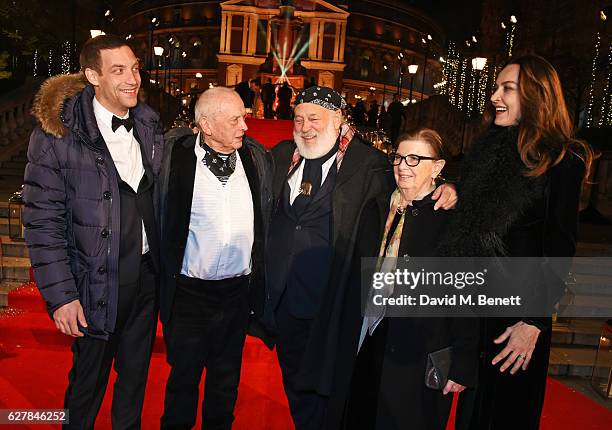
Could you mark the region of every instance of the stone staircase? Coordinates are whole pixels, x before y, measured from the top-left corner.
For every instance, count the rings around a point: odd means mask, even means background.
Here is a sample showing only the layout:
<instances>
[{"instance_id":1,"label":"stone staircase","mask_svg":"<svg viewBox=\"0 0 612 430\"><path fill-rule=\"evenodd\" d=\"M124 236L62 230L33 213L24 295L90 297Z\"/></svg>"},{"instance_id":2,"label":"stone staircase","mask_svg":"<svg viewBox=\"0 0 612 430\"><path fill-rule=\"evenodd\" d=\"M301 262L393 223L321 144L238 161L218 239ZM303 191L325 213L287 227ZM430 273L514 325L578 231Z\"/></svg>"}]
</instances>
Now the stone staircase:
<instances>
[{"instance_id":1,"label":"stone staircase","mask_svg":"<svg viewBox=\"0 0 612 430\"><path fill-rule=\"evenodd\" d=\"M8 293L13 289L30 280L30 276L29 272L30 266L30 261L28 257L26 245L24 241L14 241L9 239L8 206L8 202L0 202L0 240L1 244L0 253L0 307L6 306L8 302Z\"/></svg>"},{"instance_id":2,"label":"stone staircase","mask_svg":"<svg viewBox=\"0 0 612 430\"><path fill-rule=\"evenodd\" d=\"M29 281L29 260L24 242L14 242L9 239L8 212L8 198L21 187L23 180L23 174L27 160L26 156L29 137L35 123L34 119L30 114L32 103L43 79L39 78L28 78L24 85L9 92L0 97L0 240L2 244L0 251L0 307L6 306L8 292L23 283Z\"/></svg>"},{"instance_id":3,"label":"stone staircase","mask_svg":"<svg viewBox=\"0 0 612 430\"><path fill-rule=\"evenodd\" d=\"M23 149L10 157L5 161L0 162L0 201L6 202L11 195L20 188L23 183L23 178L25 167L27 163L27 142Z\"/></svg>"},{"instance_id":4,"label":"stone staircase","mask_svg":"<svg viewBox=\"0 0 612 430\"><path fill-rule=\"evenodd\" d=\"M549 374L556 376L569 376L590 377L592 372L602 327L604 320L596 319L573 319L566 322L557 322L553 326L552 348L549 363Z\"/></svg>"},{"instance_id":5,"label":"stone staircase","mask_svg":"<svg viewBox=\"0 0 612 430\"><path fill-rule=\"evenodd\" d=\"M606 319L612 317L612 242L610 238L612 234L612 226L606 225L581 224L579 228L579 239L576 256L581 257L597 257L589 268L589 264L580 264L588 273L574 273L575 278L582 286L575 296L565 298L579 310L586 312L589 308L595 307L600 310L599 318L561 318L553 324L552 346L549 364L549 374L556 376L566 376L590 378L592 372L602 327ZM599 275L592 275L595 271Z\"/></svg>"},{"instance_id":6,"label":"stone staircase","mask_svg":"<svg viewBox=\"0 0 612 430\"><path fill-rule=\"evenodd\" d=\"M36 121L29 113L36 93L42 81L40 78L29 78L24 85L0 97L0 202L5 202L11 194L18 190L23 181L23 174L26 162L26 156L29 137Z\"/></svg>"}]
</instances>

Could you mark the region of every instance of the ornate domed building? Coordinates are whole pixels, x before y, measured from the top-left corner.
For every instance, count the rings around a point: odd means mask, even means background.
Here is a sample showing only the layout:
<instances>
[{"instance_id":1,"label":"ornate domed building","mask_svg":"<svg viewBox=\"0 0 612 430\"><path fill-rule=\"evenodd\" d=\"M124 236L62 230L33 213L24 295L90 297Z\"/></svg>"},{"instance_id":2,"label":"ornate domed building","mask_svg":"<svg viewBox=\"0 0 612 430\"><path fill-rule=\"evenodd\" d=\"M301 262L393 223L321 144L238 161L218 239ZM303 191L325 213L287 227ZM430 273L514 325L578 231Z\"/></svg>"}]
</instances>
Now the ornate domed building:
<instances>
[{"instance_id":1,"label":"ornate domed building","mask_svg":"<svg viewBox=\"0 0 612 430\"><path fill-rule=\"evenodd\" d=\"M117 2L115 30L134 40L134 46L152 80L161 84L174 95L207 88L211 85L232 85L258 77L264 82L269 78L276 82L287 80L295 88L300 88L313 80L316 84L331 86L342 92L352 104L358 98L390 102L392 94L401 86L402 98L419 100L432 94L434 84L441 80L441 59L447 38L440 25L422 11L397 0L366 0L354 1L292 0L166 1L133 0Z\"/></svg>"}]
</instances>

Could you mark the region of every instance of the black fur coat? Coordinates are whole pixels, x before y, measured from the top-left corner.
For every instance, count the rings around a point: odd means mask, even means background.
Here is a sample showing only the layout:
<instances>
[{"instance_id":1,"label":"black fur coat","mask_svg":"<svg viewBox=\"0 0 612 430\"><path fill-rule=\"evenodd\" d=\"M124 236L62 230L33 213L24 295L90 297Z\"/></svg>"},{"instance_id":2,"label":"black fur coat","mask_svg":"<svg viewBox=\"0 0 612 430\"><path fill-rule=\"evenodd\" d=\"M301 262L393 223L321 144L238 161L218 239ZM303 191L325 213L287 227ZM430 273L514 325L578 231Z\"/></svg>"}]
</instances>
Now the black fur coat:
<instances>
[{"instance_id":1,"label":"black fur coat","mask_svg":"<svg viewBox=\"0 0 612 430\"><path fill-rule=\"evenodd\" d=\"M504 243L504 238L513 224L524 214L528 208L543 197L547 180L545 176L535 178L525 176L526 168L521 159L517 149L518 127L509 127L503 128L493 127L482 140L475 142L463 163L461 181L458 187L459 203L451 218L451 222L440 247L440 255L461 257L466 256L491 256L508 255L508 250Z\"/></svg>"},{"instance_id":2,"label":"black fur coat","mask_svg":"<svg viewBox=\"0 0 612 430\"><path fill-rule=\"evenodd\" d=\"M461 181L458 187L459 201L458 208L452 213L450 223L440 247L440 255L466 257L508 256L513 257L569 257L575 254L579 199L585 165L577 155L569 150L561 161L538 178L525 176L525 167L520 158L517 145L518 127L499 128L495 127L481 140L475 143L464 162ZM461 394L457 414L456 428L461 430L509 428L527 430L536 430L539 425L545 390L550 346L552 321L550 317L530 317L529 309L524 309L524 314L511 318L481 318L481 356L477 389L468 389ZM541 330L528 369L515 375L501 372L490 362L507 344L497 345L493 342L505 329L520 320L537 327ZM543 267L543 276L523 286L534 297L542 297L554 304L563 292L564 283L549 267ZM544 278L548 284L559 288L546 288L541 282Z\"/></svg>"}]
</instances>

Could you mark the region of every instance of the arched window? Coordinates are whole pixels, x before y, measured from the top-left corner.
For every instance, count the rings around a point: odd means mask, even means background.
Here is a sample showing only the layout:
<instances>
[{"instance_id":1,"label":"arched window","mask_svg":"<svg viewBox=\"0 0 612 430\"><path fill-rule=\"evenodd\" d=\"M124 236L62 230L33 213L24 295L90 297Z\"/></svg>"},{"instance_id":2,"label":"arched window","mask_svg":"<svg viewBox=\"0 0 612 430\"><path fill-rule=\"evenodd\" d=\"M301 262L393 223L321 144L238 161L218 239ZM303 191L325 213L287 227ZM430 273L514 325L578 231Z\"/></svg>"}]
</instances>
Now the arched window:
<instances>
[{"instance_id":1,"label":"arched window","mask_svg":"<svg viewBox=\"0 0 612 430\"><path fill-rule=\"evenodd\" d=\"M361 58L361 62L359 72L359 76L362 78L368 78L371 73L374 56L373 51L367 49L362 52Z\"/></svg>"}]
</instances>

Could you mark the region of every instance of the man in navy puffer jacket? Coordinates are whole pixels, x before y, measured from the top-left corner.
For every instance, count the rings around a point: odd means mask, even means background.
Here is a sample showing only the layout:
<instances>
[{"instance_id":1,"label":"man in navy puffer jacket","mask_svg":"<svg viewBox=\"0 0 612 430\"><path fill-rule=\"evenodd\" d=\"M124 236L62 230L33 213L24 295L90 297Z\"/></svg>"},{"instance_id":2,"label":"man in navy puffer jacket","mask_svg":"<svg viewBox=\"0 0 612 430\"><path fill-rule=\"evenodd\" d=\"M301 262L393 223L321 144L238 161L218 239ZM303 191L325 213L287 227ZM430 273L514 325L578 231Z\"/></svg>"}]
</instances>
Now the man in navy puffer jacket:
<instances>
[{"instance_id":1,"label":"man in navy puffer jacket","mask_svg":"<svg viewBox=\"0 0 612 430\"><path fill-rule=\"evenodd\" d=\"M157 185L163 150L163 141L158 114L137 100L140 84L139 61L124 40L116 36L104 35L91 39L84 45L80 55L81 73L50 78L41 87L32 111L39 123L31 135L25 172L24 213L25 236L38 288L57 327L61 332L75 338L72 346L73 360L64 406L69 410L69 428L92 428L103 399L113 361L118 377L114 387L112 414L113 429L139 428L148 369L157 321L157 291L159 260Z\"/></svg>"}]
</instances>

